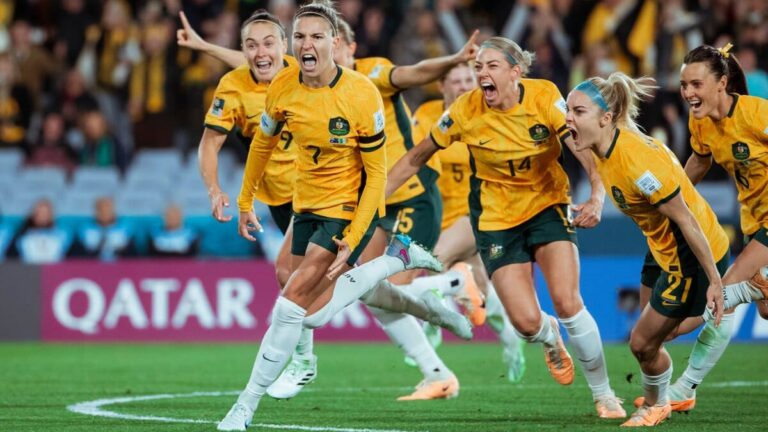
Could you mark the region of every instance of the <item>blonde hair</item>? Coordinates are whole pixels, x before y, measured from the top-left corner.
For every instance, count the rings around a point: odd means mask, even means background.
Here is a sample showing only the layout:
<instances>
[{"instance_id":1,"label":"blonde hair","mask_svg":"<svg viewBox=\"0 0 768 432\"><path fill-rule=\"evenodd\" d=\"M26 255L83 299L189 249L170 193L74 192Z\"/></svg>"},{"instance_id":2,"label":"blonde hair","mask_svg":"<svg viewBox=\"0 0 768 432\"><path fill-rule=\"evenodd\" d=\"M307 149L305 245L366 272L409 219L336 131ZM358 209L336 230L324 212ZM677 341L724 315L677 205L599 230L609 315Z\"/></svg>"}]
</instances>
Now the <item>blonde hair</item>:
<instances>
[{"instance_id":1,"label":"blonde hair","mask_svg":"<svg viewBox=\"0 0 768 432\"><path fill-rule=\"evenodd\" d=\"M640 134L646 135L635 120L640 115L639 102L649 99L657 88L655 79L650 77L643 77L634 79L621 72L614 72L606 79L599 77L593 77L586 80L596 87L608 107L608 111L613 114L613 123L618 126L626 128Z\"/></svg>"},{"instance_id":2,"label":"blonde hair","mask_svg":"<svg viewBox=\"0 0 768 432\"><path fill-rule=\"evenodd\" d=\"M303 16L317 16L326 20L329 24L331 28L333 37L338 35L338 28L339 14L335 7L333 0L313 0L312 2L304 5L297 10L294 16L294 21Z\"/></svg>"},{"instance_id":3,"label":"blonde hair","mask_svg":"<svg viewBox=\"0 0 768 432\"><path fill-rule=\"evenodd\" d=\"M343 40L345 42L349 45L355 42L355 33L347 21L340 17L338 20L338 29L339 35Z\"/></svg>"},{"instance_id":4,"label":"blonde hair","mask_svg":"<svg viewBox=\"0 0 768 432\"><path fill-rule=\"evenodd\" d=\"M516 43L509 39L501 37L491 37L482 43L480 48L490 48L498 51L505 55L507 62L511 65L519 65L522 70L522 75L525 76L528 72L535 59L535 53L524 50Z\"/></svg>"}]
</instances>

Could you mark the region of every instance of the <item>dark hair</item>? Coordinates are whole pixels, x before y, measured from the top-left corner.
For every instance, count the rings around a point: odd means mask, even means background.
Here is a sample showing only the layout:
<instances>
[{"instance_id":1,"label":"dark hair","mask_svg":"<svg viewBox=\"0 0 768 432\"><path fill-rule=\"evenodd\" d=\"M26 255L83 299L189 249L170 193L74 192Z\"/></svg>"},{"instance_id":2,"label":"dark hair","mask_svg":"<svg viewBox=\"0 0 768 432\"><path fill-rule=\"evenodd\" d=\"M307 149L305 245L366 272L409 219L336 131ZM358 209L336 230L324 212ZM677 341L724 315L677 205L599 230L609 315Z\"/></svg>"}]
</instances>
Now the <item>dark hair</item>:
<instances>
[{"instance_id":1,"label":"dark hair","mask_svg":"<svg viewBox=\"0 0 768 432\"><path fill-rule=\"evenodd\" d=\"M723 51L708 45L702 45L690 51L683 60L683 64L687 65L693 63L705 63L718 80L723 76L727 76L727 85L726 90L730 93L735 93L745 95L749 94L747 87L746 78L741 66L733 53Z\"/></svg>"},{"instance_id":2,"label":"dark hair","mask_svg":"<svg viewBox=\"0 0 768 432\"><path fill-rule=\"evenodd\" d=\"M283 39L287 38L286 37L285 29L277 17L264 9L258 9L251 14L251 16L244 21L241 26L241 35L245 28L249 25L255 22L260 21L265 21L270 22L274 24L279 28L281 37Z\"/></svg>"},{"instance_id":3,"label":"dark hair","mask_svg":"<svg viewBox=\"0 0 768 432\"><path fill-rule=\"evenodd\" d=\"M311 3L305 4L298 9L294 16L294 21L299 18L306 15L312 15L320 17L328 21L331 27L333 36L337 36L339 31L339 14L336 10L332 1L328 0L315 0Z\"/></svg>"}]
</instances>

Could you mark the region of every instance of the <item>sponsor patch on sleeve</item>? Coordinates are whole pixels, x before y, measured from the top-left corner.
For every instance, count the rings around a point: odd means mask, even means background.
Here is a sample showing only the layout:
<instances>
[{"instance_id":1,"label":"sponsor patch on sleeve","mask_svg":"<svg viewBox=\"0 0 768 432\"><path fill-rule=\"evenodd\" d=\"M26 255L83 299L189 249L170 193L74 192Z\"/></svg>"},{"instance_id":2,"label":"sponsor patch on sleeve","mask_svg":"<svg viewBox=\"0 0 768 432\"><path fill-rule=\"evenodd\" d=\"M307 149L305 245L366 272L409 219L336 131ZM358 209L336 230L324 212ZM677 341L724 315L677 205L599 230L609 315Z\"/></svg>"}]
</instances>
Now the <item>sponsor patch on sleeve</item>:
<instances>
[{"instance_id":1,"label":"sponsor patch on sleeve","mask_svg":"<svg viewBox=\"0 0 768 432\"><path fill-rule=\"evenodd\" d=\"M635 182L635 184L644 195L649 196L656 192L660 190L662 186L661 182L649 171L645 171Z\"/></svg>"},{"instance_id":2,"label":"sponsor patch on sleeve","mask_svg":"<svg viewBox=\"0 0 768 432\"><path fill-rule=\"evenodd\" d=\"M225 103L224 99L217 97L215 97L212 104L211 111L211 115L215 116L216 117L221 118L223 114L223 110Z\"/></svg>"},{"instance_id":3,"label":"sponsor patch on sleeve","mask_svg":"<svg viewBox=\"0 0 768 432\"><path fill-rule=\"evenodd\" d=\"M368 75L368 77L372 79L376 79L379 78L380 75L382 70L382 65L376 65L373 69Z\"/></svg>"},{"instance_id":4,"label":"sponsor patch on sleeve","mask_svg":"<svg viewBox=\"0 0 768 432\"><path fill-rule=\"evenodd\" d=\"M764 130L764 134L768 135L768 128L767 126Z\"/></svg>"},{"instance_id":5,"label":"sponsor patch on sleeve","mask_svg":"<svg viewBox=\"0 0 768 432\"><path fill-rule=\"evenodd\" d=\"M561 97L555 102L554 106L564 114L566 114L567 111L566 104L565 100Z\"/></svg>"},{"instance_id":6,"label":"sponsor patch on sleeve","mask_svg":"<svg viewBox=\"0 0 768 432\"><path fill-rule=\"evenodd\" d=\"M446 111L442 116L439 121L438 126L439 130L444 133L447 133L450 128L454 123L453 119L449 116L449 111Z\"/></svg>"},{"instance_id":7,"label":"sponsor patch on sleeve","mask_svg":"<svg viewBox=\"0 0 768 432\"><path fill-rule=\"evenodd\" d=\"M374 133L378 133L384 130L385 124L385 117L383 112L380 108L374 115Z\"/></svg>"},{"instance_id":8,"label":"sponsor patch on sleeve","mask_svg":"<svg viewBox=\"0 0 768 432\"><path fill-rule=\"evenodd\" d=\"M270 136L274 136L276 131L277 123L274 119L269 116L266 112L263 112L261 117L260 126L262 130L266 135Z\"/></svg>"}]
</instances>

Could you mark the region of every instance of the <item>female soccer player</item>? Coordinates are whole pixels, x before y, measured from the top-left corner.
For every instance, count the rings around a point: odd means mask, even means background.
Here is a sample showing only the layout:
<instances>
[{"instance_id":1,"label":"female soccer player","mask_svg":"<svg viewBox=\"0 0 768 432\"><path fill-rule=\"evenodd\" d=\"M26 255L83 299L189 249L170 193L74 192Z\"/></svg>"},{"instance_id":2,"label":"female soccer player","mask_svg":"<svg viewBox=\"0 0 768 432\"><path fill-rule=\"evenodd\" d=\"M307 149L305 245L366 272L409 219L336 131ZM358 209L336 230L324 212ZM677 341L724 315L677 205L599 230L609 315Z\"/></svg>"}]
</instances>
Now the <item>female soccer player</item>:
<instances>
[{"instance_id":1,"label":"female soccer player","mask_svg":"<svg viewBox=\"0 0 768 432\"><path fill-rule=\"evenodd\" d=\"M238 229L243 238L254 240L249 231L261 228L251 208L258 184L283 125L291 130L298 143L298 173L294 198L294 235L291 248L293 272L273 309L271 324L262 341L248 384L224 419L218 425L219 430L245 430L267 388L275 381L299 340L302 326L315 327L326 323L337 311L364 295L367 304L410 313L438 324L443 323L464 337L471 337L471 330L462 326L467 320L440 315L440 308L428 297L417 299L380 281L400 271L420 267L439 271L442 265L404 236L395 237L386 254L350 271L372 234L373 223L384 203L384 188L386 183L385 122L381 97L373 84L363 75L337 66L333 60L333 50L338 45L337 12L324 4L312 3L299 8L294 18L293 44L300 68L286 68L275 77L267 91L266 107L251 145L238 204L240 211ZM379 295L387 289L389 295Z\"/></svg>"},{"instance_id":2,"label":"female soccer player","mask_svg":"<svg viewBox=\"0 0 768 432\"><path fill-rule=\"evenodd\" d=\"M459 141L468 144L473 170L471 181L470 214L478 248L492 281L513 325L526 341L543 343L548 369L557 382L568 386L574 379L574 366L560 335L557 320L541 311L533 288L532 264L535 259L543 271L557 313L567 330L592 392L599 417L615 418L627 416L610 386L598 327L582 302L578 287L579 273L575 226L593 226L598 223L604 192L591 158L575 153L588 172L593 186L593 197L587 205L578 206L580 213L572 223L569 214L568 178L556 159L560 156L562 142L572 145L565 124L565 103L555 85L549 81L523 78L533 60L533 54L522 50L515 42L495 36L481 45L475 64L480 88L460 96L432 129L430 136L401 159L390 172L386 193L391 193L413 174L437 151Z\"/></svg>"},{"instance_id":3,"label":"female soccer player","mask_svg":"<svg viewBox=\"0 0 768 432\"><path fill-rule=\"evenodd\" d=\"M695 185L701 180L711 167L713 159L731 175L736 183L741 210L741 230L750 240L723 277L723 283L728 286L754 277L755 285L760 285L759 270L768 264L768 195L766 191L768 172L768 100L748 95L745 75L734 55L730 53L731 44L719 49L705 45L695 48L685 56L681 73L681 96L690 105L689 124L693 153L686 162L685 171ZM695 407L695 390L723 354L731 338L734 322L733 309L726 309L718 327L713 320L707 320L696 341L686 370L668 390L673 411L689 411ZM685 320L676 333L685 334L695 329L704 321L703 316ZM740 290L735 297L746 303L759 296L758 290L752 289L748 291ZM768 316L768 309L763 299L757 302L759 313L764 317Z\"/></svg>"},{"instance_id":4,"label":"female soccer player","mask_svg":"<svg viewBox=\"0 0 768 432\"><path fill-rule=\"evenodd\" d=\"M439 152L432 158L439 158L442 173L437 182L443 202L443 216L440 236L434 250L435 254L445 267L461 271L465 278L464 290L452 286L443 294L451 294L464 306L473 325L478 326L487 322L499 338L503 346L502 358L508 369L507 378L514 383L521 382L525 369L525 359L520 340L509 320L494 289L491 285L477 249L470 222L468 200L470 189L469 180L471 172L469 152L466 143L458 142ZM423 103L413 114L413 136L415 142L420 142L429 135L430 129L457 97L477 87L476 77L469 63L456 66L437 82L444 98ZM424 332L428 334L441 331L427 323Z\"/></svg>"},{"instance_id":5,"label":"female soccer player","mask_svg":"<svg viewBox=\"0 0 768 432\"><path fill-rule=\"evenodd\" d=\"M707 304L720 315L723 301L721 274L725 271L729 260L728 239L711 208L695 189L678 161L665 145L643 134L633 120L639 113L637 103L641 97L649 96L652 87L650 79L634 80L617 71L606 80L594 77L578 85L569 95L566 121L578 151L589 149L594 155L601 178L617 208L632 218L647 238L649 249L662 271L653 285L650 307L646 307L631 334L630 346L641 367L645 402L622 426L654 426L666 420L671 413L667 390L672 375L672 360L662 346L663 341L685 318L702 314Z\"/></svg>"}]
</instances>

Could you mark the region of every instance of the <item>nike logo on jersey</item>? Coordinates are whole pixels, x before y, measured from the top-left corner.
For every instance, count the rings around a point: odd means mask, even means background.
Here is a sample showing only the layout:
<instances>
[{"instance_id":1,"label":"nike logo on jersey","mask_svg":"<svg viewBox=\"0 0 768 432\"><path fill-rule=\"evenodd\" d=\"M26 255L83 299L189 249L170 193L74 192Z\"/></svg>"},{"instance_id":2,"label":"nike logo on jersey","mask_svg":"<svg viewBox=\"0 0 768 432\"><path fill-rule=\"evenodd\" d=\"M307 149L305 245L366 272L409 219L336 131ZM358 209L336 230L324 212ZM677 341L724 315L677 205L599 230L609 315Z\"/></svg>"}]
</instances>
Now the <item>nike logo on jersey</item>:
<instances>
[{"instance_id":1,"label":"nike logo on jersey","mask_svg":"<svg viewBox=\"0 0 768 432\"><path fill-rule=\"evenodd\" d=\"M481 140L478 144L478 145L482 146L486 144L491 141L493 140L491 139L487 139L489 140L483 140L485 141Z\"/></svg>"},{"instance_id":2,"label":"nike logo on jersey","mask_svg":"<svg viewBox=\"0 0 768 432\"><path fill-rule=\"evenodd\" d=\"M253 115L249 115L251 116L246 115L246 119L248 119L249 120L254 118L260 115L261 114L257 114Z\"/></svg>"}]
</instances>

